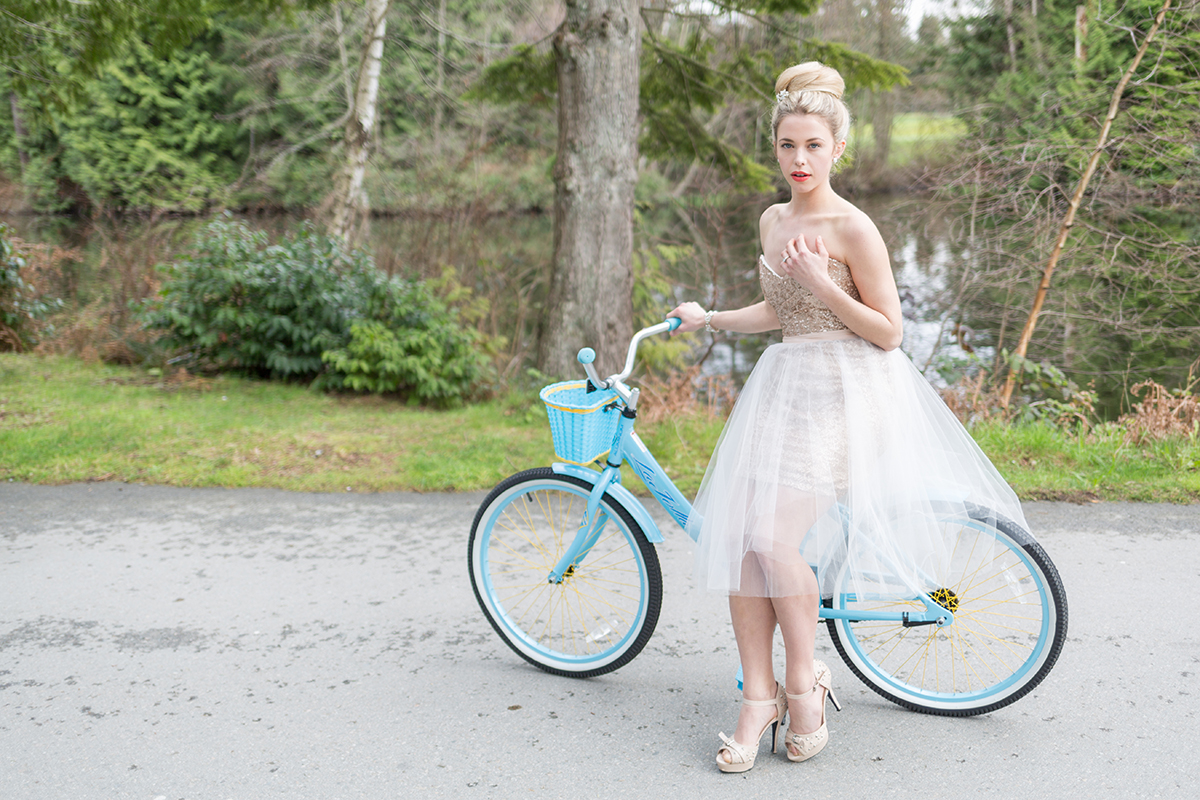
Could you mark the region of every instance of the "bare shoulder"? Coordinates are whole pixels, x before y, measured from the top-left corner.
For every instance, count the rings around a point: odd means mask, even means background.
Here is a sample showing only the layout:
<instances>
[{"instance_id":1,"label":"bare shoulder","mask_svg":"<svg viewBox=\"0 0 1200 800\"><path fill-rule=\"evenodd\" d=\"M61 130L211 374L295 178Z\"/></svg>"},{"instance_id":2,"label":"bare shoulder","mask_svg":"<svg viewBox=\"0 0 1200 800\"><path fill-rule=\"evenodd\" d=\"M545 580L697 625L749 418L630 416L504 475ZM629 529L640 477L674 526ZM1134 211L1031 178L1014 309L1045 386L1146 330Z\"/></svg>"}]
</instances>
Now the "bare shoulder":
<instances>
[{"instance_id":1,"label":"bare shoulder","mask_svg":"<svg viewBox=\"0 0 1200 800\"><path fill-rule=\"evenodd\" d=\"M876 225L867 214L846 200L844 206L837 218L837 228L844 241L853 248L856 244L860 245L877 242L881 247L883 244L882 237Z\"/></svg>"},{"instance_id":2,"label":"bare shoulder","mask_svg":"<svg viewBox=\"0 0 1200 800\"><path fill-rule=\"evenodd\" d=\"M889 269L890 262L885 243L877 227L868 215L846 200L834 222L840 247L845 256L845 261L853 270L857 267Z\"/></svg>"},{"instance_id":3,"label":"bare shoulder","mask_svg":"<svg viewBox=\"0 0 1200 800\"><path fill-rule=\"evenodd\" d=\"M777 224L781 215L787 206L786 202L772 205L765 209L760 218L760 236L764 241L770 232Z\"/></svg>"}]
</instances>

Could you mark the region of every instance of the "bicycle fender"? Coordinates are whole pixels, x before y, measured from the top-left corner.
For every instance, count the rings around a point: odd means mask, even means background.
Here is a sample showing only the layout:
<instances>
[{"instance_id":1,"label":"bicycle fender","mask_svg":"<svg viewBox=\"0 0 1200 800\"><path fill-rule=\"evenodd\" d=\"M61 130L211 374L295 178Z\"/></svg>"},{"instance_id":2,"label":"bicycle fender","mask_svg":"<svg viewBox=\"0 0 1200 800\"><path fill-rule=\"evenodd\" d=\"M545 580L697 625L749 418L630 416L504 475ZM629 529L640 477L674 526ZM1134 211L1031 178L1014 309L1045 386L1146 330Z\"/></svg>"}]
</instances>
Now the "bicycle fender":
<instances>
[{"instance_id":1,"label":"bicycle fender","mask_svg":"<svg viewBox=\"0 0 1200 800\"><path fill-rule=\"evenodd\" d=\"M619 484L613 483L608 486L607 491L613 499L627 510L642 529L648 541L655 544L662 543L664 539L657 525L650 516L641 502L627 489ZM597 471L577 465L557 462L550 467L555 473L568 475L579 478L594 486L601 474Z\"/></svg>"}]
</instances>

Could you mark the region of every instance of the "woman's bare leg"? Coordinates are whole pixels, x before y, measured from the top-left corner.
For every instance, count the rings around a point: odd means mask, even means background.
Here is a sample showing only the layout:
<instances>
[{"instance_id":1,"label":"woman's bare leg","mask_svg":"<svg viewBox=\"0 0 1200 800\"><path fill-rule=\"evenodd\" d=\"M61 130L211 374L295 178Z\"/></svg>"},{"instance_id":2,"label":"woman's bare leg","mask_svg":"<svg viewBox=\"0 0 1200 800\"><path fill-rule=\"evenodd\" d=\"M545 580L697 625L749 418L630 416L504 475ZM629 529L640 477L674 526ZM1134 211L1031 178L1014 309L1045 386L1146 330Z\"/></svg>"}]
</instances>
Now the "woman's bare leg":
<instances>
[{"instance_id":1,"label":"woman's bare leg","mask_svg":"<svg viewBox=\"0 0 1200 800\"><path fill-rule=\"evenodd\" d=\"M775 616L783 637L786 657L785 676L787 692L794 694L803 694L811 689L815 681L813 666L820 590L813 570L800 556L800 542L804 534L821 516L833 501L829 498L800 494L776 513L775 558L759 560L774 586L788 588L787 595L772 598ZM811 733L821 726L823 693L812 693L801 699L789 700L789 729L797 733ZM795 538L779 536L778 532L787 530L798 534Z\"/></svg>"},{"instance_id":2,"label":"woman's bare leg","mask_svg":"<svg viewBox=\"0 0 1200 800\"><path fill-rule=\"evenodd\" d=\"M772 649L776 621L774 607L771 598L730 595L729 606L743 673L743 698L753 700L767 700L776 698L776 683L773 666ZM772 707L749 706L742 704L734 737L738 743L752 746L766 723L775 713Z\"/></svg>"},{"instance_id":3,"label":"woman's bare leg","mask_svg":"<svg viewBox=\"0 0 1200 800\"><path fill-rule=\"evenodd\" d=\"M789 693L802 694L812 688L815 681L813 666L818 605L815 578L812 578L814 593L773 599L775 614L782 632L786 654L786 688ZM823 693L813 693L799 700L789 699L789 729L797 733L810 733L819 728L821 722Z\"/></svg>"},{"instance_id":4,"label":"woman's bare leg","mask_svg":"<svg viewBox=\"0 0 1200 800\"><path fill-rule=\"evenodd\" d=\"M759 521L770 526L774 543L772 554L748 555L742 566L742 587L760 587L766 593L786 592L786 596L777 597L729 596L729 606L743 672L743 695L744 699L761 700L774 698L776 690L772 654L774 632L777 624L782 630L786 654L785 686L790 693L804 693L816 682L813 670L819 591L815 575L800 554L800 544L804 535L834 501L805 493L797 493L778 506L773 517ZM820 727L823 694L814 693L802 699L789 701L790 728L797 733L810 733ZM772 708L742 705L734 738L741 744L750 745L774 712Z\"/></svg>"}]
</instances>

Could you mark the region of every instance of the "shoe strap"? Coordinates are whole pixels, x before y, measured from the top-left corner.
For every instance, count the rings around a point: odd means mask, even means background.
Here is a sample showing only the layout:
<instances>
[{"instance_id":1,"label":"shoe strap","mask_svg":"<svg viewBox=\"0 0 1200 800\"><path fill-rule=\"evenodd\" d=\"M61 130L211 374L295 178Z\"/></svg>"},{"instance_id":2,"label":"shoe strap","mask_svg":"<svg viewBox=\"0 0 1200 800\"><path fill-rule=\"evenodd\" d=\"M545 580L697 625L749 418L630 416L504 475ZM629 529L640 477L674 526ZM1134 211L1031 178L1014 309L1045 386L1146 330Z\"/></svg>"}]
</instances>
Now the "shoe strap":
<instances>
[{"instance_id":1,"label":"shoe strap","mask_svg":"<svg viewBox=\"0 0 1200 800\"><path fill-rule=\"evenodd\" d=\"M730 753L731 757L727 763L731 764L753 763L756 757L758 749L758 742L751 746L743 745L739 743L734 739L721 732L719 735L725 745L718 752L724 750Z\"/></svg>"},{"instance_id":2,"label":"shoe strap","mask_svg":"<svg viewBox=\"0 0 1200 800\"><path fill-rule=\"evenodd\" d=\"M770 700L753 700L743 699L742 704L747 706L758 707L775 706L777 703L777 697Z\"/></svg>"},{"instance_id":3,"label":"shoe strap","mask_svg":"<svg viewBox=\"0 0 1200 800\"><path fill-rule=\"evenodd\" d=\"M775 697L769 700L752 700L743 698L742 703L745 705L753 707L764 707L777 705L779 700L778 693L781 687L778 683L776 683L777 693Z\"/></svg>"},{"instance_id":4,"label":"shoe strap","mask_svg":"<svg viewBox=\"0 0 1200 800\"><path fill-rule=\"evenodd\" d=\"M815 692L820 688L829 688L821 683L828 673L828 668L821 664L822 667L815 676L814 684L809 690L798 693L785 692L788 699L802 699Z\"/></svg>"}]
</instances>

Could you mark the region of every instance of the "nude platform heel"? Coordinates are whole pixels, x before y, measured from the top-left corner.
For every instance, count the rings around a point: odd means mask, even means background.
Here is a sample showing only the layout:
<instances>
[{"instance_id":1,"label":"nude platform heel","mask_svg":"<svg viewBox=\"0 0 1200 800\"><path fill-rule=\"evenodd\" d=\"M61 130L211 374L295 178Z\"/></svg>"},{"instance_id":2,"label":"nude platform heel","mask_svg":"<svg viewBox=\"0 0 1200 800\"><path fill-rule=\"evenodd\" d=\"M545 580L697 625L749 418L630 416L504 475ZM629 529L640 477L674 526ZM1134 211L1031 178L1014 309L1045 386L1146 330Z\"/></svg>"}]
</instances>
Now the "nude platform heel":
<instances>
[{"instance_id":1,"label":"nude platform heel","mask_svg":"<svg viewBox=\"0 0 1200 800\"><path fill-rule=\"evenodd\" d=\"M721 732L720 737L725 744L718 750L716 761L719 771L726 773L739 773L747 771L754 766L762 734L771 727L772 743L772 753L776 752L778 727L784 721L787 711L787 698L785 688L777 683L777 694L774 700L751 700L743 699L743 704L750 706L776 706L776 715L762 729L754 741L753 745L743 745ZM730 754L728 762L720 756L724 752Z\"/></svg>"},{"instance_id":2,"label":"nude platform heel","mask_svg":"<svg viewBox=\"0 0 1200 800\"><path fill-rule=\"evenodd\" d=\"M796 733L789 729L785 735L785 744L791 744L797 751L796 755L792 753L791 748L787 749L787 757L794 762L804 761L816 755L825 747L829 739L825 716L825 703L822 697L822 710L821 725L816 731L805 734ZM820 661L814 661L814 671L816 678L812 689L801 693L786 693L786 699L802 699L822 688L831 702L840 713L841 707L832 691L831 684L831 674L826 664Z\"/></svg>"}]
</instances>

